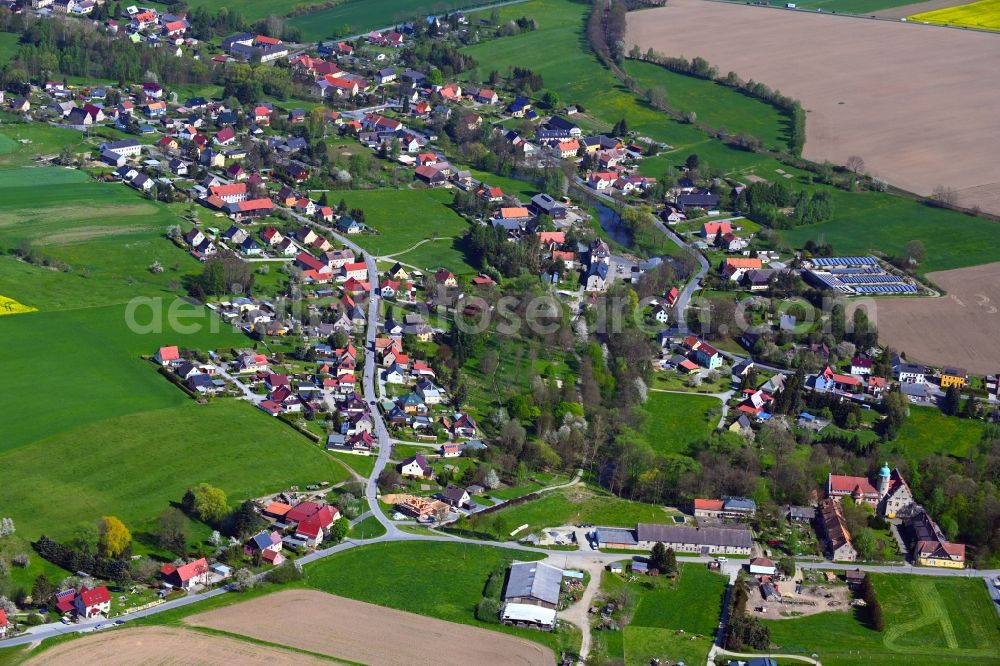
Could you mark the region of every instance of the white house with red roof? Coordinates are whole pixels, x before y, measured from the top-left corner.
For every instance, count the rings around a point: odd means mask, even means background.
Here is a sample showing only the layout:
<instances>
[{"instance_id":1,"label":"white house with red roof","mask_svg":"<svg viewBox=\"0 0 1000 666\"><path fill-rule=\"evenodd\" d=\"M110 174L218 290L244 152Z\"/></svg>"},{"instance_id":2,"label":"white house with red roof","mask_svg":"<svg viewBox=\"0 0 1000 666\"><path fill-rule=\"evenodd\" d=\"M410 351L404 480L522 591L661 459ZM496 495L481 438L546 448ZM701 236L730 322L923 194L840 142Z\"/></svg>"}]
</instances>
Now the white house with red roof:
<instances>
[{"instance_id":1,"label":"white house with red roof","mask_svg":"<svg viewBox=\"0 0 1000 666\"><path fill-rule=\"evenodd\" d=\"M73 602L74 606L74 610L78 617L85 618L92 618L102 616L107 616L111 609L111 599L110 594L106 586L99 586L94 588L90 588L83 586L76 595Z\"/></svg>"},{"instance_id":2,"label":"white house with red roof","mask_svg":"<svg viewBox=\"0 0 1000 666\"><path fill-rule=\"evenodd\" d=\"M180 354L177 346L165 346L167 347L162 347L154 354L154 360L162 366L168 366L180 361Z\"/></svg>"},{"instance_id":3,"label":"white house with red roof","mask_svg":"<svg viewBox=\"0 0 1000 666\"><path fill-rule=\"evenodd\" d=\"M190 590L199 585L207 585L210 581L210 568L205 558L201 558L178 567L171 563L165 563L160 570L163 580L170 585L179 589Z\"/></svg>"}]
</instances>

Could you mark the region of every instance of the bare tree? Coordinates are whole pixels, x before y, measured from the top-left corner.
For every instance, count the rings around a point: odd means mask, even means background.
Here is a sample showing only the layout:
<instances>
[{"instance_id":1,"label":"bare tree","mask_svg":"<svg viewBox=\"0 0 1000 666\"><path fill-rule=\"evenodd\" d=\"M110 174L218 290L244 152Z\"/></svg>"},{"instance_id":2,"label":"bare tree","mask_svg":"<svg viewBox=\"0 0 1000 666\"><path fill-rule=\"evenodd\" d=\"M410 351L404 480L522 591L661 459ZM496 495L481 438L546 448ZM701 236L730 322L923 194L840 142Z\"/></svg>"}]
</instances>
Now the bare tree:
<instances>
[{"instance_id":1,"label":"bare tree","mask_svg":"<svg viewBox=\"0 0 1000 666\"><path fill-rule=\"evenodd\" d=\"M958 202L958 193L952 188L941 185L937 185L934 189L931 197L933 201L945 206L955 206Z\"/></svg>"},{"instance_id":2,"label":"bare tree","mask_svg":"<svg viewBox=\"0 0 1000 666\"><path fill-rule=\"evenodd\" d=\"M865 164L863 158L857 155L851 155L847 160L845 165L847 169L857 174L864 173Z\"/></svg>"}]
</instances>

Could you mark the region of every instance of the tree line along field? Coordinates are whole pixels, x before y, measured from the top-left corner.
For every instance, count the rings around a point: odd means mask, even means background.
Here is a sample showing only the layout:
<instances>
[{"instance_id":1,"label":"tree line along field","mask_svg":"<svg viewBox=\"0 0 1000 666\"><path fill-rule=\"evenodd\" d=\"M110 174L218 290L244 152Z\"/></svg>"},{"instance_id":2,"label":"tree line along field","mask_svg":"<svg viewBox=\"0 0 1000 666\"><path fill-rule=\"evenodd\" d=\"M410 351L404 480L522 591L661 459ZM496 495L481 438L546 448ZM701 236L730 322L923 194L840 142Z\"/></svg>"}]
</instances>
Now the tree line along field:
<instances>
[{"instance_id":1,"label":"tree line along field","mask_svg":"<svg viewBox=\"0 0 1000 666\"><path fill-rule=\"evenodd\" d=\"M462 49L478 61L482 76L495 69L502 73L512 66L527 67L543 76L544 88L558 93L562 103L580 103L585 107L585 118L608 129L621 118L626 118L630 129L671 146L657 157L643 159L639 170L644 175L658 176L683 163L688 154L697 153L702 162L737 179L749 173L769 181L784 180L795 189L825 189L833 195L835 205L831 221L780 232L787 244L800 248L808 239L832 242L835 253L847 255L877 250L888 253L901 250L910 239L923 240L928 258L917 270L924 272L1000 261L1000 225L987 220L925 205L917 201L873 192L852 193L813 183L810 174L788 166L771 157L733 148L689 125L675 121L637 98L600 64L587 45L584 24L591 4L574 0L533 0L497 10L504 21L527 15L537 20L538 30L484 42ZM709 81L694 79L678 92L678 101L703 107L712 106L711 100L728 100L740 94ZM670 83L675 74L663 70L668 104L674 104ZM768 114L761 110L745 122L762 123ZM654 64L629 62L628 67ZM737 132L735 127L727 125L728 131ZM744 98L741 102L757 102Z\"/></svg>"},{"instance_id":2,"label":"tree line along field","mask_svg":"<svg viewBox=\"0 0 1000 666\"><path fill-rule=\"evenodd\" d=\"M971 3L921 13L911 16L908 20L944 25L968 27L995 31L1000 30L1000 0L979 0Z\"/></svg>"},{"instance_id":3,"label":"tree line along field","mask_svg":"<svg viewBox=\"0 0 1000 666\"><path fill-rule=\"evenodd\" d=\"M643 90L660 87L666 92L668 104L678 111L696 113L698 120L717 128L723 128L732 134L743 134L759 138L765 147L780 150L788 150L791 124L789 116L773 106L717 83L675 72L649 62L630 60L625 63L624 70L637 81Z\"/></svg>"},{"instance_id":4,"label":"tree line along field","mask_svg":"<svg viewBox=\"0 0 1000 666\"><path fill-rule=\"evenodd\" d=\"M880 633L867 626L852 612L827 612L801 618L764 621L771 633L772 648L776 652L809 655L816 654L825 666L851 666L874 663L904 663L915 666L953 666L995 664L1000 658L997 636L1000 631L1000 620L982 578L942 577L870 573L884 613L886 630Z\"/></svg>"}]
</instances>

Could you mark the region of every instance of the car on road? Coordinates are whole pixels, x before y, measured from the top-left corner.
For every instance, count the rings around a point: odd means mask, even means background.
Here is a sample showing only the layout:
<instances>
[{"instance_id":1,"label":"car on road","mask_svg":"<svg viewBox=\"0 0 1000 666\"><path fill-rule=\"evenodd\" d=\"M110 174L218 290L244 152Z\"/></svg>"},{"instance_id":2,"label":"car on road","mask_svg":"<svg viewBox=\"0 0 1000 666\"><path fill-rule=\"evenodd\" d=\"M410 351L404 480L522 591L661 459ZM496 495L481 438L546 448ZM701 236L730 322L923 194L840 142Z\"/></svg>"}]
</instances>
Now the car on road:
<instances>
[{"instance_id":1,"label":"car on road","mask_svg":"<svg viewBox=\"0 0 1000 666\"><path fill-rule=\"evenodd\" d=\"M115 625L120 625L118 626L125 624L126 621L122 619L119 619L114 622Z\"/></svg>"},{"instance_id":2,"label":"car on road","mask_svg":"<svg viewBox=\"0 0 1000 666\"><path fill-rule=\"evenodd\" d=\"M720 556L715 559L715 561L721 564L722 563L728 562L728 558Z\"/></svg>"}]
</instances>

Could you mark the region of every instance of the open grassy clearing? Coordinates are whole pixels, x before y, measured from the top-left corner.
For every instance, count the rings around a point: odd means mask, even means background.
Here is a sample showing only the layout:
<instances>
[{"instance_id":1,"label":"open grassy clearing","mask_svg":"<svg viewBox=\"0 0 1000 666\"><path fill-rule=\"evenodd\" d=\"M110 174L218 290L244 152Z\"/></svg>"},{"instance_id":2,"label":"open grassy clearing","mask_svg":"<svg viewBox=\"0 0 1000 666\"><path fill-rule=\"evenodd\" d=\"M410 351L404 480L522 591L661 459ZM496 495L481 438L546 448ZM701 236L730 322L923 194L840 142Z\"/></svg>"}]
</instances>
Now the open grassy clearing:
<instances>
[{"instance_id":1,"label":"open grassy clearing","mask_svg":"<svg viewBox=\"0 0 1000 666\"><path fill-rule=\"evenodd\" d=\"M670 662L703 663L711 647L712 639L718 623L727 582L725 577L711 571L704 564L682 563L677 581L641 577L635 582L627 582L617 575L605 574L601 582L601 590L606 593L613 593L625 588L631 592L631 600L626 612L631 614L631 620L622 632L596 632L595 637L603 643L603 653L611 658L621 658L629 665L650 664L652 659L666 659Z\"/></svg>"},{"instance_id":2,"label":"open grassy clearing","mask_svg":"<svg viewBox=\"0 0 1000 666\"><path fill-rule=\"evenodd\" d=\"M661 87L665 90L670 106L683 112L694 111L699 120L717 128L724 128L731 134L744 134L758 138L768 147L787 150L789 144L790 118L772 106L714 82L680 74L651 63L629 60L625 66L626 72L638 81L643 89Z\"/></svg>"},{"instance_id":3,"label":"open grassy clearing","mask_svg":"<svg viewBox=\"0 0 1000 666\"><path fill-rule=\"evenodd\" d=\"M306 581L311 587L350 598L463 624L478 626L519 636L544 644L558 651L563 640L578 646L578 634L538 632L480 622L475 617L475 607L481 598L489 575L501 564L515 560L533 560L542 557L529 553L484 546L442 542L398 542L376 544L356 548L330 557L306 567Z\"/></svg>"},{"instance_id":4,"label":"open grassy clearing","mask_svg":"<svg viewBox=\"0 0 1000 666\"><path fill-rule=\"evenodd\" d=\"M38 155L57 155L66 145L75 153L91 149L85 142L84 134L75 130L50 126L46 124L17 122L19 123L5 123L0 129L0 134L15 142L16 148L10 151L0 151L0 168L30 164ZM74 170L58 169L73 174ZM7 174L1 181L12 175ZM80 172L74 177L79 179Z\"/></svg>"},{"instance_id":5,"label":"open grassy clearing","mask_svg":"<svg viewBox=\"0 0 1000 666\"><path fill-rule=\"evenodd\" d=\"M887 627L884 633L876 632L865 625L851 612L828 612L802 618L765 622L770 629L772 645L776 651L797 654L817 654L825 665L832 666L878 663L904 663L916 666L994 664L1000 659L997 638L1000 633L1000 621L980 578L936 577L871 574L883 608Z\"/></svg>"},{"instance_id":6,"label":"open grassy clearing","mask_svg":"<svg viewBox=\"0 0 1000 666\"><path fill-rule=\"evenodd\" d=\"M349 538L360 539L368 539L380 536L386 533L386 529L375 516L369 516L352 527L349 533Z\"/></svg>"},{"instance_id":7,"label":"open grassy clearing","mask_svg":"<svg viewBox=\"0 0 1000 666\"><path fill-rule=\"evenodd\" d=\"M572 524L588 523L605 526L633 527L639 522L662 523L670 522L673 515L679 515L675 510L621 499L610 494L583 486L573 486L544 493L540 498L515 506L503 509L487 516L460 519L456 526L461 529L466 529L501 540L511 539L509 532L523 525L529 525L518 534L524 536L544 528Z\"/></svg>"},{"instance_id":8,"label":"open grassy clearing","mask_svg":"<svg viewBox=\"0 0 1000 666\"><path fill-rule=\"evenodd\" d=\"M709 418L721 409L721 402L713 397L694 395L688 395L650 391L646 402L640 407L646 416L642 431L649 446L659 454L685 454L691 445L704 441L714 428L717 417Z\"/></svg>"},{"instance_id":9,"label":"open grassy clearing","mask_svg":"<svg viewBox=\"0 0 1000 666\"><path fill-rule=\"evenodd\" d=\"M446 268L459 276L466 275L474 275L478 273L477 269L467 262L463 245L463 239L457 238L443 238L427 242L411 250L395 255L393 259L415 267L425 272L432 272L440 268Z\"/></svg>"},{"instance_id":10,"label":"open grassy clearing","mask_svg":"<svg viewBox=\"0 0 1000 666\"><path fill-rule=\"evenodd\" d=\"M153 527L155 517L172 502L179 502L186 488L202 481L221 487L229 494L232 502L295 484L302 486L320 481L338 482L349 476L342 467L292 429L240 402L219 400L203 406L190 401L178 406L109 418L50 437L0 455L0 465L8 471L5 489L21 499L7 510L18 524L18 533L34 538L43 533L54 537L67 536L78 523L94 521L104 515L118 515L138 534Z\"/></svg>"},{"instance_id":11,"label":"open grassy clearing","mask_svg":"<svg viewBox=\"0 0 1000 666\"><path fill-rule=\"evenodd\" d=\"M14 55L19 47L19 35L13 33L5 32L0 34L0 66L5 65Z\"/></svg>"},{"instance_id":12,"label":"open grassy clearing","mask_svg":"<svg viewBox=\"0 0 1000 666\"><path fill-rule=\"evenodd\" d=\"M914 201L877 193L853 194L835 191L835 216L831 221L780 232L785 241L795 247L800 247L809 239L831 243L836 254L843 256L859 255L874 252L892 255L901 253L910 239L922 240L928 257L917 269L921 273L945 270L987 263L1000 260L1000 224L992 221L928 206Z\"/></svg>"},{"instance_id":13,"label":"open grassy clearing","mask_svg":"<svg viewBox=\"0 0 1000 666\"><path fill-rule=\"evenodd\" d=\"M909 417L895 440L888 445L890 450L903 456L915 463L932 454L944 454L961 458L969 456L980 441L983 428L981 422L943 415L937 408L911 406Z\"/></svg>"},{"instance_id":14,"label":"open grassy clearing","mask_svg":"<svg viewBox=\"0 0 1000 666\"><path fill-rule=\"evenodd\" d=\"M483 0L353 0L316 12L295 17L289 20L289 24L302 30L302 40L311 41L325 39L336 35L341 36L358 34L412 20L421 20L429 14L442 14L480 5L488 4Z\"/></svg>"},{"instance_id":15,"label":"open grassy clearing","mask_svg":"<svg viewBox=\"0 0 1000 666\"><path fill-rule=\"evenodd\" d=\"M1000 0L979 0L967 4L920 13L909 17L909 20L944 25L962 26L990 30L1000 30Z\"/></svg>"},{"instance_id":16,"label":"open grassy clearing","mask_svg":"<svg viewBox=\"0 0 1000 666\"><path fill-rule=\"evenodd\" d=\"M404 252L425 239L437 237L455 237L464 235L468 228L467 222L449 207L454 196L451 191L440 189L405 189L401 190L361 190L340 192L330 197L337 202L342 195L350 208L359 207L365 211L365 223L381 233L377 235L360 235L353 238L362 247L378 255L384 255Z\"/></svg>"}]
</instances>

